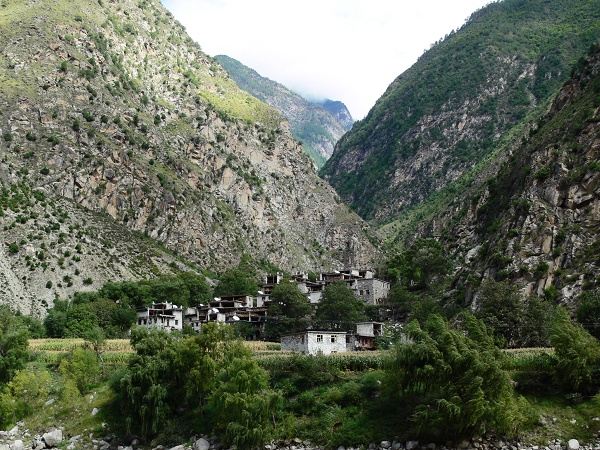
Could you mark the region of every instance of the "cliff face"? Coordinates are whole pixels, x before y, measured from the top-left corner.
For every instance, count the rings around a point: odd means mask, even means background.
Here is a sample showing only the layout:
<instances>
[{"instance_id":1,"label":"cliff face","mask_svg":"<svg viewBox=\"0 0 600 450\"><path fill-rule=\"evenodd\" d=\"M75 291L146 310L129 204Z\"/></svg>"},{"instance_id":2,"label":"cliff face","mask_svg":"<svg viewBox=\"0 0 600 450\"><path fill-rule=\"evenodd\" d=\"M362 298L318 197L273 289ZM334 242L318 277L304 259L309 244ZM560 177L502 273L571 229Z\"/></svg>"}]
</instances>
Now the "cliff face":
<instances>
[{"instance_id":1,"label":"cliff face","mask_svg":"<svg viewBox=\"0 0 600 450\"><path fill-rule=\"evenodd\" d=\"M348 129L352 126L353 120L348 110L342 102L327 100L321 104L308 101L279 83L261 76L257 72L234 59L224 55L219 55L215 58L221 63L240 87L273 107L289 120L291 131L294 137L303 142L304 150L320 168L333 152L335 144Z\"/></svg>"},{"instance_id":2,"label":"cliff face","mask_svg":"<svg viewBox=\"0 0 600 450\"><path fill-rule=\"evenodd\" d=\"M329 185L317 177L298 143L291 137L288 123L278 112L239 89L222 68L203 53L158 1L100 0L57 1L15 0L0 7L0 101L2 212L5 246L0 253L4 276L0 284L4 296L10 303L18 299L22 312L39 311L54 299L107 280L154 275L170 267L180 271L187 264L194 268L222 269L236 264L244 253L289 270L369 265L376 252L367 235L368 227L346 208Z\"/></svg>"},{"instance_id":3,"label":"cliff face","mask_svg":"<svg viewBox=\"0 0 600 450\"><path fill-rule=\"evenodd\" d=\"M600 35L600 12L593 1L571 2L564 0L522 2L517 0L508 0L491 4L474 14L461 29L445 37L422 56L417 63L394 81L365 118L357 123L339 142L334 153L320 173L362 217L381 224L397 218L456 180L494 152L499 142L540 105L545 103L568 77L570 67Z\"/></svg>"},{"instance_id":4,"label":"cliff face","mask_svg":"<svg viewBox=\"0 0 600 450\"><path fill-rule=\"evenodd\" d=\"M458 266L453 287L467 292L469 297L478 289L473 281L487 278L506 279L522 287L522 294L544 296L570 304L582 293L600 285L600 267L598 257L600 246L598 231L600 223L600 46L586 60L581 60L573 77L566 83L553 102L549 112L513 143L507 154L441 210L437 213L435 223L424 223L420 233L435 231Z\"/></svg>"}]
</instances>

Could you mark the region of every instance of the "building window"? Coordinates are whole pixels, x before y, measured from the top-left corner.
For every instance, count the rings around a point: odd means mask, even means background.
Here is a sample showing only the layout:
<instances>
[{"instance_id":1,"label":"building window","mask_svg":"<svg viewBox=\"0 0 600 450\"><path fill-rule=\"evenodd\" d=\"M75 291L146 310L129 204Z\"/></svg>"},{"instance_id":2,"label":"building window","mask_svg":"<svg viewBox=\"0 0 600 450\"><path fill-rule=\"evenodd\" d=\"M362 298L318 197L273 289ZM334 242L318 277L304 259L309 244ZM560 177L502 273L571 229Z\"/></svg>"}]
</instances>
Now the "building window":
<instances>
[{"instance_id":1,"label":"building window","mask_svg":"<svg viewBox=\"0 0 600 450\"><path fill-rule=\"evenodd\" d=\"M331 335L331 343L336 343L337 341L337 336L335 335Z\"/></svg>"},{"instance_id":2,"label":"building window","mask_svg":"<svg viewBox=\"0 0 600 450\"><path fill-rule=\"evenodd\" d=\"M323 335L321 334L317 334L316 337L316 342L323 342Z\"/></svg>"},{"instance_id":3,"label":"building window","mask_svg":"<svg viewBox=\"0 0 600 450\"><path fill-rule=\"evenodd\" d=\"M361 293L358 295L362 296L363 295L363 291L362 288L359 292Z\"/></svg>"},{"instance_id":4,"label":"building window","mask_svg":"<svg viewBox=\"0 0 600 450\"><path fill-rule=\"evenodd\" d=\"M367 296L368 295L370 295L370 291L368 288L366 291Z\"/></svg>"},{"instance_id":5,"label":"building window","mask_svg":"<svg viewBox=\"0 0 600 450\"><path fill-rule=\"evenodd\" d=\"M305 337L303 334L301 337L301 344L304 344L305 342Z\"/></svg>"},{"instance_id":6,"label":"building window","mask_svg":"<svg viewBox=\"0 0 600 450\"><path fill-rule=\"evenodd\" d=\"M178 323L178 320L175 320L175 324L177 327Z\"/></svg>"}]
</instances>

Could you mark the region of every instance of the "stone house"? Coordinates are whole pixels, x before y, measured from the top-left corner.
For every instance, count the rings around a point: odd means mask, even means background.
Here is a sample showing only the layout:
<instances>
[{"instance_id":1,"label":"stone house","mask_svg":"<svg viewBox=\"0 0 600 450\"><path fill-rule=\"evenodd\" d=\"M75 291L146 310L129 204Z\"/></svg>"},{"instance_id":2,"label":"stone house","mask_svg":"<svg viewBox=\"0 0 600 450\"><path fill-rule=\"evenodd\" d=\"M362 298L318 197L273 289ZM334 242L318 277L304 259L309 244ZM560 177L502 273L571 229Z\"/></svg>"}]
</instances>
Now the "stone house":
<instances>
[{"instance_id":1,"label":"stone house","mask_svg":"<svg viewBox=\"0 0 600 450\"><path fill-rule=\"evenodd\" d=\"M383 301L388 296L390 288L390 283L385 281L374 278L374 273L369 270L353 270L335 271L321 274L321 280L324 285L336 282L344 282L350 289L354 291L355 296L363 301L367 306L372 305L380 305Z\"/></svg>"},{"instance_id":2,"label":"stone house","mask_svg":"<svg viewBox=\"0 0 600 450\"><path fill-rule=\"evenodd\" d=\"M361 322L356 324L357 329L355 333L351 333L331 331L307 331L281 336L281 350L293 351L305 355L315 355L320 354L327 355L349 351L366 350L375 350L375 337L383 335L383 323L379 322Z\"/></svg>"},{"instance_id":3,"label":"stone house","mask_svg":"<svg viewBox=\"0 0 600 450\"><path fill-rule=\"evenodd\" d=\"M167 331L182 330L184 323L184 309L168 302L164 303L154 303L149 307L140 307L136 309L138 318L137 319L137 325L151 329L162 329Z\"/></svg>"},{"instance_id":4,"label":"stone house","mask_svg":"<svg viewBox=\"0 0 600 450\"><path fill-rule=\"evenodd\" d=\"M350 337L346 332L324 331L304 331L304 332L287 335L281 337L281 350L294 351L303 355L328 355L346 352L348 348L347 341Z\"/></svg>"},{"instance_id":5,"label":"stone house","mask_svg":"<svg viewBox=\"0 0 600 450\"><path fill-rule=\"evenodd\" d=\"M375 349L375 338L383 334L383 323L379 322L361 322L356 324L357 331L354 337L354 350L371 350Z\"/></svg>"}]
</instances>

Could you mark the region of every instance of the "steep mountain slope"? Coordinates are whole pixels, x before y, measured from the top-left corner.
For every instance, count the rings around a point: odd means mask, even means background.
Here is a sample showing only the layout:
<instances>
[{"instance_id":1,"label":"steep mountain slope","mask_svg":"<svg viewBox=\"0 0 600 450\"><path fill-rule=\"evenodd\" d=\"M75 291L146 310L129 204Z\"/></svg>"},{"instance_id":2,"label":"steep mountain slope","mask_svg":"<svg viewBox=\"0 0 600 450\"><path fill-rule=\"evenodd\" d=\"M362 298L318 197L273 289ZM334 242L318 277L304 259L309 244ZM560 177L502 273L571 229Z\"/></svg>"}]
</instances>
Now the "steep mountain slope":
<instances>
[{"instance_id":1,"label":"steep mountain slope","mask_svg":"<svg viewBox=\"0 0 600 450\"><path fill-rule=\"evenodd\" d=\"M600 10L596 1L540 0L507 0L491 4L474 14L460 30L452 33L425 53L417 63L394 81L365 118L340 140L332 157L320 173L362 217L382 223L393 219L458 178L492 152L501 137L538 105L548 99L569 75L569 68L600 34Z\"/></svg>"},{"instance_id":2,"label":"steep mountain slope","mask_svg":"<svg viewBox=\"0 0 600 450\"><path fill-rule=\"evenodd\" d=\"M480 189L479 194L460 205L463 217L455 215L454 220L460 223L458 227L442 220L441 226L447 225L447 239L458 244L457 254L464 263L463 270L478 272L497 279L509 278L525 287L524 292L571 300L584 291L600 285L600 237L597 232L600 222L600 46L596 46L588 60L581 60L576 73L565 85L553 103L550 111L525 138L523 144L511 156L495 177L489 179Z\"/></svg>"},{"instance_id":3,"label":"steep mountain slope","mask_svg":"<svg viewBox=\"0 0 600 450\"><path fill-rule=\"evenodd\" d=\"M225 55L219 55L214 58L219 61L240 87L275 108L290 121L290 126L293 136L303 142L304 150L320 168L333 152L335 144L352 125L353 121L349 112L343 102L326 101L321 104L316 104L309 101L280 84L260 75L256 71Z\"/></svg>"},{"instance_id":4,"label":"steep mountain slope","mask_svg":"<svg viewBox=\"0 0 600 450\"><path fill-rule=\"evenodd\" d=\"M513 140L502 160L489 165L445 203L440 202L432 220L425 214L416 235L425 236L436 235L442 242L448 257L454 260L456 267L451 288L454 293L462 292L470 302L482 279L509 280L511 284L520 286L525 296L532 294L571 304L583 292L600 286L600 237L597 230L600 225L600 46L595 46L588 59L580 61L573 77L566 83L553 102L549 111L527 131Z\"/></svg>"},{"instance_id":5,"label":"steep mountain slope","mask_svg":"<svg viewBox=\"0 0 600 450\"><path fill-rule=\"evenodd\" d=\"M315 175L311 164L289 132L288 124L278 112L241 90L218 64L205 55L157 0L57 0L14 0L0 5L0 178L2 185L0 222L4 228L0 287L2 300L14 303L20 296L23 312L38 311L55 298L109 279L120 279L161 273L169 264L177 270L183 267L176 259L201 269L219 270L236 264L244 253L288 270L367 265L376 252L366 235L367 226L342 203L330 186Z\"/></svg>"}]
</instances>

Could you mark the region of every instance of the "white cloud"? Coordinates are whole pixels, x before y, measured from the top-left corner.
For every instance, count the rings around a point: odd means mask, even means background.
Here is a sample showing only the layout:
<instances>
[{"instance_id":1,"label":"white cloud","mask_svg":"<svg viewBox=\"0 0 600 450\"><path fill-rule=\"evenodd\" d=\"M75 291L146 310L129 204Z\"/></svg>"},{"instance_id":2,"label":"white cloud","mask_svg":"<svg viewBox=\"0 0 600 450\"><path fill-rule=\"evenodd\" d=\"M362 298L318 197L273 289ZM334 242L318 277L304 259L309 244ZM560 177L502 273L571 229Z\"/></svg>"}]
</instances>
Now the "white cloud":
<instances>
[{"instance_id":1,"label":"white cloud","mask_svg":"<svg viewBox=\"0 0 600 450\"><path fill-rule=\"evenodd\" d=\"M238 60L265 76L281 83L301 94L317 98L329 98L343 101L356 119L363 118L392 81L401 73L413 64L429 45L463 24L465 19L475 10L485 5L490 0L422 0L418 1L394 0L307 0L300 1L262 0L162 0L164 4L186 28L188 32L209 55L225 54Z\"/></svg>"}]
</instances>

